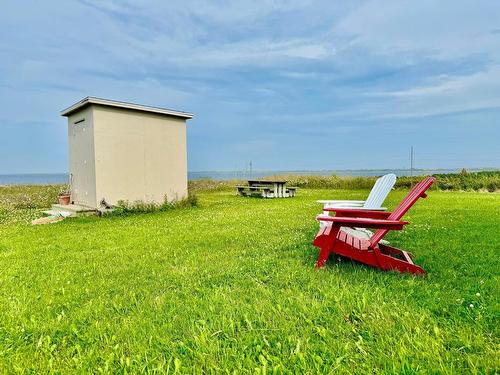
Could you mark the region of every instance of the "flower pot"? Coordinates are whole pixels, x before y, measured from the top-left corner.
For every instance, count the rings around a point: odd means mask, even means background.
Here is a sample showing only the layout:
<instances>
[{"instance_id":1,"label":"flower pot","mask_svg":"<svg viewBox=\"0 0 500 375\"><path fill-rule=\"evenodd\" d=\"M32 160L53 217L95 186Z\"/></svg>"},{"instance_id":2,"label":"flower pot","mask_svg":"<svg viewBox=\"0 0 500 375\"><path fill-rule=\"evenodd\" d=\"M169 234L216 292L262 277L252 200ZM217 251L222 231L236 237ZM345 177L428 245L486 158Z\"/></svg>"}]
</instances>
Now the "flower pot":
<instances>
[{"instance_id":1,"label":"flower pot","mask_svg":"<svg viewBox=\"0 0 500 375\"><path fill-rule=\"evenodd\" d=\"M70 195L68 194L64 194L66 195L60 195L58 196L58 200L59 204L64 205L69 205L70 203Z\"/></svg>"}]
</instances>

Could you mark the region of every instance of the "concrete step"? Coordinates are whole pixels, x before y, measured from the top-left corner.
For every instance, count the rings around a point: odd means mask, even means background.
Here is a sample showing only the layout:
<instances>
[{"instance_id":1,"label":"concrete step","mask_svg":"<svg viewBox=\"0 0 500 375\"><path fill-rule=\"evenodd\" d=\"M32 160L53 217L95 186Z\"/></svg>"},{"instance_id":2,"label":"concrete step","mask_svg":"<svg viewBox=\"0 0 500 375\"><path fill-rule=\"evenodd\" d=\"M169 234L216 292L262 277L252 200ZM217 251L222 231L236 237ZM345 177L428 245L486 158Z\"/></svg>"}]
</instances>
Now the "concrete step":
<instances>
[{"instance_id":1,"label":"concrete step","mask_svg":"<svg viewBox=\"0 0 500 375\"><path fill-rule=\"evenodd\" d=\"M94 209L89 207L73 204L65 205L57 204L53 204L52 206L52 210L66 211L69 212L92 212L96 210Z\"/></svg>"},{"instance_id":2,"label":"concrete step","mask_svg":"<svg viewBox=\"0 0 500 375\"><path fill-rule=\"evenodd\" d=\"M47 211L42 211L43 214L47 216L58 216L69 217L73 217L77 216L77 213L68 211L56 210L45 210Z\"/></svg>"},{"instance_id":3,"label":"concrete step","mask_svg":"<svg viewBox=\"0 0 500 375\"><path fill-rule=\"evenodd\" d=\"M44 214L49 215L59 215L62 213L63 216L69 216L74 217L82 215L92 214L96 212L96 210L89 207L78 205L73 204L65 205L57 204L53 204L51 210L45 211L44 210Z\"/></svg>"}]
</instances>

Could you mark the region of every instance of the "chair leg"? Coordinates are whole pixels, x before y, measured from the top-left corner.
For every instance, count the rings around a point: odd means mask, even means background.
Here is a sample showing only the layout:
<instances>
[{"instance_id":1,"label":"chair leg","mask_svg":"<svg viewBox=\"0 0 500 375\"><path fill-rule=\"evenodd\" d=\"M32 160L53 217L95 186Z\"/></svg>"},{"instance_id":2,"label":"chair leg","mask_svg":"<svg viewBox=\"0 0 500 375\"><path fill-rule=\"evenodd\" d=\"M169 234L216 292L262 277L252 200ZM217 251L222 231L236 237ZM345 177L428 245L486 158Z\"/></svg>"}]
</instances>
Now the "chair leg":
<instances>
[{"instance_id":1,"label":"chair leg","mask_svg":"<svg viewBox=\"0 0 500 375\"><path fill-rule=\"evenodd\" d=\"M328 248L326 247L322 247L320 250L320 252L315 266L316 268L320 268L324 267L325 264L328 259L330 252Z\"/></svg>"},{"instance_id":2,"label":"chair leg","mask_svg":"<svg viewBox=\"0 0 500 375\"><path fill-rule=\"evenodd\" d=\"M338 233L339 233L340 227L332 227L328 225L323 229L323 234L315 239L315 245L319 247L320 249L319 255L315 267L318 268L322 268L325 264L331 252L334 247Z\"/></svg>"},{"instance_id":3,"label":"chair leg","mask_svg":"<svg viewBox=\"0 0 500 375\"><path fill-rule=\"evenodd\" d=\"M382 267L380 268L387 270L396 270L400 272L407 272L415 274L425 274L425 271L419 266L415 264L412 259L411 254L405 251L396 248L391 246L379 244L380 251L379 252L379 261Z\"/></svg>"}]
</instances>

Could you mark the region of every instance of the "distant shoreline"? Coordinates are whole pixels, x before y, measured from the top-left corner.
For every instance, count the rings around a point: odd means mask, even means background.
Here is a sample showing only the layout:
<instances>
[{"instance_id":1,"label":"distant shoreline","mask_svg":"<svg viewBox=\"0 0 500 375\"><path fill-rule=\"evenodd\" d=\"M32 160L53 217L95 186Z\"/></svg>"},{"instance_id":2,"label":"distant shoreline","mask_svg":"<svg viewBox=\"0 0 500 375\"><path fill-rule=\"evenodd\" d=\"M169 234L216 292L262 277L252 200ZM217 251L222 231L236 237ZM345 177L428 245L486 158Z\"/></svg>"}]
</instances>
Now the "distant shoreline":
<instances>
[{"instance_id":1,"label":"distant shoreline","mask_svg":"<svg viewBox=\"0 0 500 375\"><path fill-rule=\"evenodd\" d=\"M409 176L411 172L407 169L354 169L350 170L277 170L229 171L208 171L188 172L188 179L192 180L207 179L222 180L258 178L275 175L303 175L328 176L332 175L343 176L356 176L361 177L378 176L387 173L394 173L399 176ZM69 181L68 173L46 173L44 174L0 174L0 185L30 185L67 184ZM437 169L413 169L413 175L426 175L456 173L460 172L461 168L439 168ZM500 168L471 168L466 171L473 172L491 170L496 172Z\"/></svg>"}]
</instances>

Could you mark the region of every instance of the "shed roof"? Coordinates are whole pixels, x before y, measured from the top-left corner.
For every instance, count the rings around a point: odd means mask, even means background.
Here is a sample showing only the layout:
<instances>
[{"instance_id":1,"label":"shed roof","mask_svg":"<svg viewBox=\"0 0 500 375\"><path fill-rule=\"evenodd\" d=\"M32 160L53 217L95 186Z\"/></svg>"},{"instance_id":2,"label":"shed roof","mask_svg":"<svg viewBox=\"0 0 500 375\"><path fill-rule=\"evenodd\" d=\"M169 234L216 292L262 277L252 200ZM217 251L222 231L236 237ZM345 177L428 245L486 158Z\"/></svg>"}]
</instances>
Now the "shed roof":
<instances>
[{"instance_id":1,"label":"shed roof","mask_svg":"<svg viewBox=\"0 0 500 375\"><path fill-rule=\"evenodd\" d=\"M65 109L61 111L61 116L68 116L77 111L89 105L94 104L106 106L110 107L121 108L140 111L160 114L182 118L189 119L193 117L193 114L185 112L162 108L142 105L137 104L111 100L98 98L89 96L85 98Z\"/></svg>"}]
</instances>

